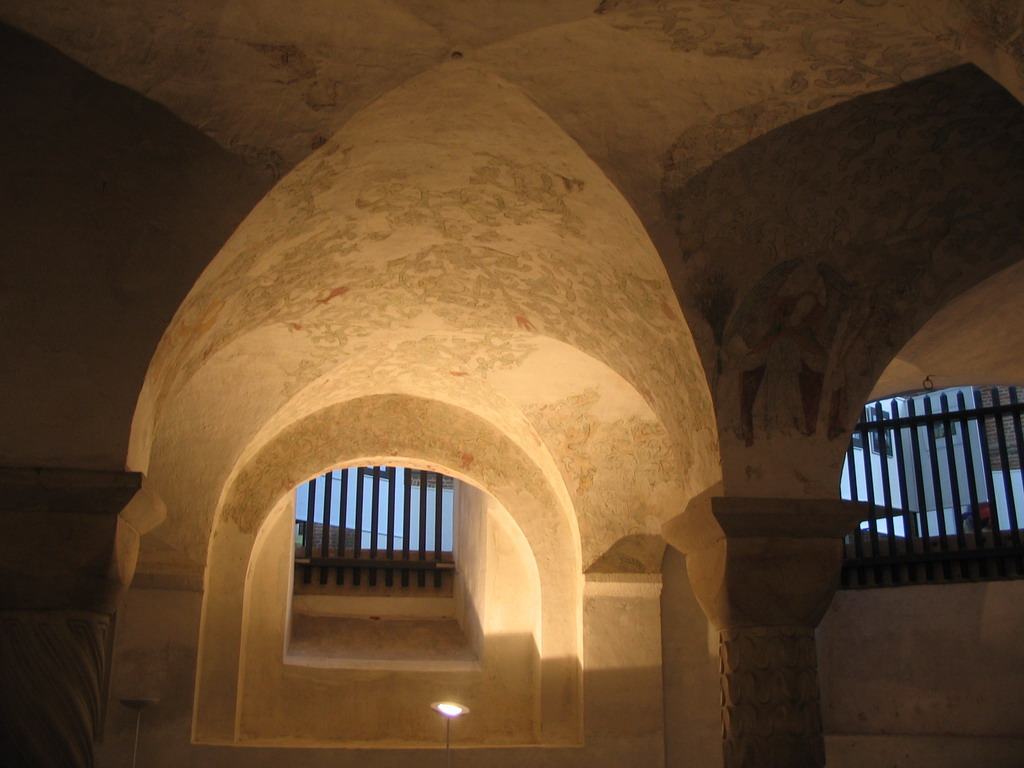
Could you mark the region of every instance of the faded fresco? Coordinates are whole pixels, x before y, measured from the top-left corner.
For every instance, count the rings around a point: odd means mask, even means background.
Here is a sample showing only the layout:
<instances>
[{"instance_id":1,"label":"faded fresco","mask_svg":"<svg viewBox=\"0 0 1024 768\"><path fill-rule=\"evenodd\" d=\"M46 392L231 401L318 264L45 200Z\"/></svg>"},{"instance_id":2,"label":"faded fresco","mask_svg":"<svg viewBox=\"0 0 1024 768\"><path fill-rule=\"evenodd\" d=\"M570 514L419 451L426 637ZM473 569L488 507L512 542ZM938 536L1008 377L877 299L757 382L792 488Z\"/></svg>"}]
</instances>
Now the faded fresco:
<instances>
[{"instance_id":1,"label":"faded fresco","mask_svg":"<svg viewBox=\"0 0 1024 768\"><path fill-rule=\"evenodd\" d=\"M588 389L566 399L529 409L528 415L545 441L559 458L562 472L578 515L585 568L623 572L657 572L664 544L660 536L660 522L667 510L681 507L683 497L670 438L657 423L637 416L609 422L600 419L601 397L595 389Z\"/></svg>"},{"instance_id":2,"label":"faded fresco","mask_svg":"<svg viewBox=\"0 0 1024 768\"><path fill-rule=\"evenodd\" d=\"M3 669L16 669L12 736L27 765L64 751L83 764L124 765L135 750L169 765L198 765L216 751L224 763L302 764L316 747L313 762L355 766L441 761L443 723L425 704L435 694L468 702L474 714L452 729L460 756L486 768L541 764L580 767L823 763L822 729L828 729L829 765L893 765L897 750L951 768L974 763L1018 765L1024 710L999 705L1024 687L1016 625L1021 584L979 584L936 614L927 598L840 600L820 636L831 663L819 720L812 628L723 626L718 663L708 656L708 622L693 594L702 577L660 533L665 520L693 533L709 498L743 499L741 523L789 539L825 533L822 498L835 495L852 418L873 386L883 394L972 372L994 384L1020 377L1024 343L1015 332L1024 280L1024 4L1019 0L381 0L148 1L0 0L4 243L0 293L6 495L76 510L124 479L143 488L108 537L116 561L105 602L121 596L112 658L104 616L78 620L93 577L66 557L54 565L68 589L52 595L27 573L9 572L10 592L64 625L11 615ZM323 631L321 666L291 666L282 652L294 485L335 466L377 462L441 469L494 494L486 559L471 570L495 599L463 626L488 648L479 669L397 669L378 647L351 676L335 667L345 632ZM944 646L949 675L871 665L890 650L897 613L909 648ZM34 503L8 514L8 546L39 543ZM823 570L768 598L791 604L834 585ZM763 596L756 576L727 583L731 609ZM762 573L805 561L760 550ZM502 550L532 573L504 580ZM387 629L367 605L359 620L375 636ZM116 704L141 696L161 699L144 713ZM924 360L905 344L943 336ZM354 713L341 732L318 712ZM986 701L967 701L961 681L987 690ZM134 561L135 520L147 528ZM392 680L415 681L404 698ZM931 367L956 357L957 372Z\"/></svg>"},{"instance_id":3,"label":"faded fresco","mask_svg":"<svg viewBox=\"0 0 1024 768\"><path fill-rule=\"evenodd\" d=\"M670 39L673 50L702 53L710 57L752 59L771 47L764 37L796 27L805 39L825 29L838 34L860 22L882 22L896 29L913 32L958 54L972 54L1005 59L1016 75L1018 83L1004 83L1019 92L1020 80L1024 78L1024 53L1018 43L1023 18L1016 0L937 0L926 5L889 0L852 0L827 4L790 0L786 2L745 2L717 3L712 0L693 2L650 2L646 0L601 0L594 13L606 15L610 22L629 28L638 24L661 31ZM849 39L858 53L884 50L888 41L875 36L879 30L876 26L872 35L855 35ZM830 78L850 82L856 76L842 71L849 58L835 58L832 63L840 68Z\"/></svg>"},{"instance_id":4,"label":"faded fresco","mask_svg":"<svg viewBox=\"0 0 1024 768\"><path fill-rule=\"evenodd\" d=\"M534 147L522 148L503 124L475 126L477 151L467 151L458 136L467 115L453 116L447 132L432 140L411 129L410 146L398 153L375 142L376 118L372 113L283 180L243 225L179 311L155 358L145 398L159 422L181 425L206 410L255 427L236 437L239 455L248 456L293 419L347 398L390 393L427 397L468 409L540 451L542 465L557 467L585 529L587 562L595 562L622 539L631 541L614 559L625 570L655 570L664 545L656 538L660 523L678 511L681 485L689 474L705 478L716 473L710 407L694 408L707 392L687 328L662 267L642 228L605 178L535 108L472 78L462 85L523 120L542 125L551 135ZM381 103L379 119L431 108L411 89ZM255 366L263 375L243 382L252 393L241 407L222 383ZM579 444L566 437L567 419L584 420L594 439ZM452 464L472 478L482 461L469 446ZM543 350L550 366L542 371L533 361ZM474 105L489 121L497 108ZM566 396L594 400L572 405Z\"/></svg>"},{"instance_id":5,"label":"faded fresco","mask_svg":"<svg viewBox=\"0 0 1024 768\"><path fill-rule=\"evenodd\" d=\"M570 198L584 183L555 175L542 168L504 165L484 156L465 187L437 193L407 184L359 191L354 204L367 215L338 231L335 218L315 209L271 239L250 244L207 289L192 295L165 340L160 367L175 372L157 383L166 392L234 340L260 326L277 323L311 340L320 358L328 362L345 351L359 352L368 335L440 319L449 333L488 326L490 353L473 357L472 369L480 374L495 366L508 366L525 353L524 340L510 341L524 331L550 334L586 350L618 369L627 364L634 376L668 367L675 375L683 375L670 351L682 322L664 285L636 274L627 268L578 264L553 247L516 248L507 231L500 237L492 227L540 226L585 248ZM290 178L273 194L286 196L298 185L304 194L339 173L315 167L306 186ZM430 230L437 243L408 252L406 228ZM368 258L367 250L376 243L385 248L391 240L401 240L394 255L381 259ZM266 250L297 238L270 264L262 257ZM313 357L299 378L310 380L324 370ZM652 361L637 354L645 346L660 358ZM290 393L304 381L285 383ZM662 407L676 407L666 397ZM609 317L623 323L608 326Z\"/></svg>"},{"instance_id":6,"label":"faded fresco","mask_svg":"<svg viewBox=\"0 0 1024 768\"><path fill-rule=\"evenodd\" d=\"M472 468L477 483L513 510L530 509L534 515L544 514L547 521L533 520L534 525L546 526L554 535L572 537L563 506L552 493L550 483L527 457L502 434L474 415L430 400L398 396L376 396L338 405L321 411L293 424L252 457L236 474L222 515L247 534L254 532L281 497L324 468L341 465L363 457L413 456L458 475ZM528 500L511 504L510 499Z\"/></svg>"},{"instance_id":7,"label":"faded fresco","mask_svg":"<svg viewBox=\"0 0 1024 768\"><path fill-rule=\"evenodd\" d=\"M727 61L778 63L766 76L771 80L768 89L758 82L759 96L747 99L743 106L714 116L710 121L698 121L679 136L672 150L672 167L666 182L678 186L723 155L770 130L807 115L871 91L892 87L961 63L953 52L908 34L906 30L883 26L874 18L856 18L843 7L799 2L770 3L747 1L725 3L705 0L691 3L673 2L653 4L642 2L609 3L609 22L620 29L647 34L654 44L666 45L679 56L700 56Z\"/></svg>"},{"instance_id":8,"label":"faded fresco","mask_svg":"<svg viewBox=\"0 0 1024 768\"><path fill-rule=\"evenodd\" d=\"M928 316L934 306L1019 258L1022 227L1018 201L1024 198L1024 139L1016 101L973 68L960 68L821 112L763 136L677 188L668 183L668 198L682 250L671 270L688 312L702 321L694 328L713 389L721 426L747 446L780 432L833 440L845 434L851 419L883 367ZM726 264L742 256L749 268L742 274L730 274ZM670 163L667 180L676 172Z\"/></svg>"}]
</instances>

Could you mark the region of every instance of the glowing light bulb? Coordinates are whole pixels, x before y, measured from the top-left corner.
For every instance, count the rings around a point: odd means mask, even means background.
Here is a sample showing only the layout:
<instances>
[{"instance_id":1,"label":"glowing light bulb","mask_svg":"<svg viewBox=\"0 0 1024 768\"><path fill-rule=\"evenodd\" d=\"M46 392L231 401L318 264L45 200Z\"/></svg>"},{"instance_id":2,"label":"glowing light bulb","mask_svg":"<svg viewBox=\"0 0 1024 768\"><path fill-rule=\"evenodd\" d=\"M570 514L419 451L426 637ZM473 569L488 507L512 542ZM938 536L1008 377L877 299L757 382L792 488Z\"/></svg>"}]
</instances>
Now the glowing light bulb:
<instances>
[{"instance_id":1,"label":"glowing light bulb","mask_svg":"<svg viewBox=\"0 0 1024 768\"><path fill-rule=\"evenodd\" d=\"M469 712L469 708L463 705L453 702L445 701L432 703L431 707L436 711L442 715L449 718L453 718L461 716Z\"/></svg>"}]
</instances>

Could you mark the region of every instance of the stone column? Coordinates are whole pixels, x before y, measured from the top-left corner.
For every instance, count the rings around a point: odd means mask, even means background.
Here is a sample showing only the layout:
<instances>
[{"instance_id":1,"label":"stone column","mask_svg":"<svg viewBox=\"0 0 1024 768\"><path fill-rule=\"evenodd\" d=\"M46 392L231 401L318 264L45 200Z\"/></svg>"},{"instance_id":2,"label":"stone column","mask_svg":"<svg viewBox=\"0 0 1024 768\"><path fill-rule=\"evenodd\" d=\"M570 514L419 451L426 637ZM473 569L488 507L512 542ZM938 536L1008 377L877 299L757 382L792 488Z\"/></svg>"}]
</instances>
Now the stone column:
<instances>
[{"instance_id":1,"label":"stone column","mask_svg":"<svg viewBox=\"0 0 1024 768\"><path fill-rule=\"evenodd\" d=\"M93 763L93 742L102 717L110 620L134 573L141 531L150 529L164 517L163 504L142 483L142 476L136 473L0 468L0 670L0 736L8 766L90 768Z\"/></svg>"},{"instance_id":2,"label":"stone column","mask_svg":"<svg viewBox=\"0 0 1024 768\"><path fill-rule=\"evenodd\" d=\"M687 570L695 595L720 637L724 768L820 768L825 762L819 702L814 631L831 601L839 581L843 537L867 514L862 504L832 500L716 497L695 500L682 515L668 522L662 531L667 541L687 555Z\"/></svg>"}]
</instances>

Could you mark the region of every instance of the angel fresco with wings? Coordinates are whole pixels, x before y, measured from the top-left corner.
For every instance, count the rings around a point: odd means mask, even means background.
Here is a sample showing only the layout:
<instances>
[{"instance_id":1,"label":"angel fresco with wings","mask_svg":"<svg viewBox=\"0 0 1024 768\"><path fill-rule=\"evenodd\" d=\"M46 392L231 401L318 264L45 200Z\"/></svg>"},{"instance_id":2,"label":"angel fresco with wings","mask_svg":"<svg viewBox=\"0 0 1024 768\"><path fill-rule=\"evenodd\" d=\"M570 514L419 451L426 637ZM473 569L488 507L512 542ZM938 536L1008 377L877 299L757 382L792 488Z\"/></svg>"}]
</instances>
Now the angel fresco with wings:
<instances>
[{"instance_id":1,"label":"angel fresco with wings","mask_svg":"<svg viewBox=\"0 0 1024 768\"><path fill-rule=\"evenodd\" d=\"M794 258L779 263L760 278L729 318L723 331L719 383L737 387L739 406L738 436L749 446L754 442L756 431L795 430L806 436L816 432L830 362L842 356L836 354L848 346L856 297L855 288L827 263L820 262L812 275L803 259ZM841 389L833 389L831 400L841 395Z\"/></svg>"}]
</instances>

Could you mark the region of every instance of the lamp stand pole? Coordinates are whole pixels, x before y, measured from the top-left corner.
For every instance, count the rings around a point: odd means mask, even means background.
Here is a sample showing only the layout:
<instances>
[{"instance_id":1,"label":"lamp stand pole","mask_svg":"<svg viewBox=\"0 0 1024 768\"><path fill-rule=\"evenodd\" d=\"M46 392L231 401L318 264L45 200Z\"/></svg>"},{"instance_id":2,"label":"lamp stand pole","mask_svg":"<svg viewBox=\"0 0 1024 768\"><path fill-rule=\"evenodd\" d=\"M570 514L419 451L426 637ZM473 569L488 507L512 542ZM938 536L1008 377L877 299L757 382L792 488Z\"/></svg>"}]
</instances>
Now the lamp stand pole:
<instances>
[{"instance_id":1,"label":"lamp stand pole","mask_svg":"<svg viewBox=\"0 0 1024 768\"><path fill-rule=\"evenodd\" d=\"M141 714L144 709L159 702L155 699L122 699L121 704L127 708L136 711L136 723L133 748L132 768L136 767L140 728Z\"/></svg>"}]
</instances>

